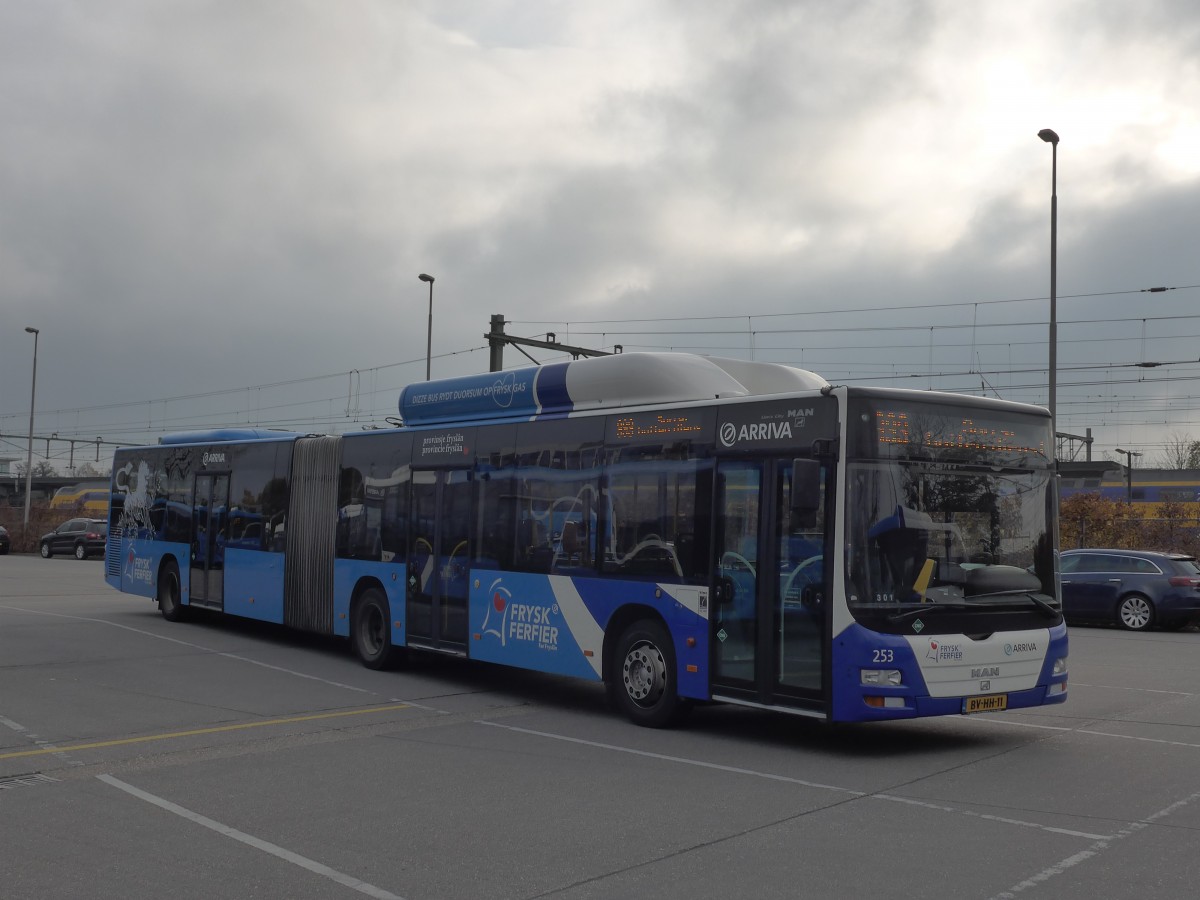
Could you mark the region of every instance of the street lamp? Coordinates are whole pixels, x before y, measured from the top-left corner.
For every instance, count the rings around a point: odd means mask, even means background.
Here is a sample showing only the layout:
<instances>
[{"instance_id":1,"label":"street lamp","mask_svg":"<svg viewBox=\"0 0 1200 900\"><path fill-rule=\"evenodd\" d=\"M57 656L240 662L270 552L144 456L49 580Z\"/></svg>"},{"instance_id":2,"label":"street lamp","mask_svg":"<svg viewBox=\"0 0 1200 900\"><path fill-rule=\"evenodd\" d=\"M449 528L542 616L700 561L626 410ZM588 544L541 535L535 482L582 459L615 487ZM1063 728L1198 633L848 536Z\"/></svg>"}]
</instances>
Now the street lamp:
<instances>
[{"instance_id":1,"label":"street lamp","mask_svg":"<svg viewBox=\"0 0 1200 900\"><path fill-rule=\"evenodd\" d=\"M1127 461L1126 468L1127 502L1131 503L1133 498L1132 485L1132 457L1141 457L1143 453L1124 450L1120 448L1116 448L1115 452L1119 454L1125 454Z\"/></svg>"},{"instance_id":2,"label":"street lamp","mask_svg":"<svg viewBox=\"0 0 1200 900\"><path fill-rule=\"evenodd\" d=\"M432 307L433 285L435 280L433 276L423 273L419 275L419 280L423 282L427 282L429 286L429 309L427 339L427 354L426 381L430 380L431 343L432 327Z\"/></svg>"},{"instance_id":3,"label":"street lamp","mask_svg":"<svg viewBox=\"0 0 1200 900\"><path fill-rule=\"evenodd\" d=\"M34 415L36 392L37 355L38 337L40 333L39 329L26 326L25 331L32 334L35 342L34 347L32 377L31 397L26 471L26 483L24 513L24 531L28 530L31 499L32 462Z\"/></svg>"},{"instance_id":4,"label":"street lamp","mask_svg":"<svg viewBox=\"0 0 1200 900\"><path fill-rule=\"evenodd\" d=\"M1051 211L1050 280L1049 361L1049 401L1048 405L1052 427L1052 448L1053 458L1057 457L1056 383L1057 328L1056 309L1057 202L1056 187L1056 160L1059 137L1055 131L1049 128L1038 131L1038 137L1052 146L1052 186Z\"/></svg>"}]
</instances>

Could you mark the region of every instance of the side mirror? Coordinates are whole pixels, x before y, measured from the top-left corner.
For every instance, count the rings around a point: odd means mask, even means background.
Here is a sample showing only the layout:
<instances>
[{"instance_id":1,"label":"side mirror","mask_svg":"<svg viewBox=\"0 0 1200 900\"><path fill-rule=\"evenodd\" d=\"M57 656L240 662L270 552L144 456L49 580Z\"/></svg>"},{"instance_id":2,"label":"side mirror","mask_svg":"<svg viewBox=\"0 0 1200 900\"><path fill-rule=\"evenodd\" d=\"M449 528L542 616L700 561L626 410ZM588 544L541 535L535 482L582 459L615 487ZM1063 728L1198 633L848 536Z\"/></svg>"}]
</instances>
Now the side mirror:
<instances>
[{"instance_id":1,"label":"side mirror","mask_svg":"<svg viewBox=\"0 0 1200 900\"><path fill-rule=\"evenodd\" d=\"M798 522L804 524L812 524L820 507L821 497L821 463L816 459L798 458L793 460L790 499L792 517Z\"/></svg>"}]
</instances>

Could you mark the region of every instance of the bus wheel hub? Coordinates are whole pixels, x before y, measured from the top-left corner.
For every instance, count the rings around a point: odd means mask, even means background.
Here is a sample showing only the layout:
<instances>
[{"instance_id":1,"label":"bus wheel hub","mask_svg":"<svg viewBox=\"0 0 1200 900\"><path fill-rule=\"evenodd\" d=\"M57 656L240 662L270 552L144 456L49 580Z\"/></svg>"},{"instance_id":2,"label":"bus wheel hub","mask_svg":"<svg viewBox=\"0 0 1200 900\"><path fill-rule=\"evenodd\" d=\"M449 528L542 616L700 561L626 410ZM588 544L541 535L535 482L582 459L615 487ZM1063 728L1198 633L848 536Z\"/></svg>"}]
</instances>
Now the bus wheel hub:
<instances>
[{"instance_id":1,"label":"bus wheel hub","mask_svg":"<svg viewBox=\"0 0 1200 900\"><path fill-rule=\"evenodd\" d=\"M661 693L665 684L665 665L661 654L652 644L642 643L630 649L625 659L623 667L623 679L629 696L640 703L648 698L652 701Z\"/></svg>"}]
</instances>

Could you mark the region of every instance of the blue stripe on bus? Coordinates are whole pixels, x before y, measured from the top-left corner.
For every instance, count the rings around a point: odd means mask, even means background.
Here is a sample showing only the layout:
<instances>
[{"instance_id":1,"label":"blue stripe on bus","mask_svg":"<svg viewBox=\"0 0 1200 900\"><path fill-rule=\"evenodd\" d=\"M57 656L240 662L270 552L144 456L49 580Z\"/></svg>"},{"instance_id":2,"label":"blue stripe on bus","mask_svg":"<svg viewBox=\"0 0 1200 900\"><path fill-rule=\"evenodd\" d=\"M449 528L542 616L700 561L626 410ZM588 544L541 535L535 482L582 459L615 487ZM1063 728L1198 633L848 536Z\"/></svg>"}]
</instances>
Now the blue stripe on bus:
<instances>
[{"instance_id":1,"label":"blue stripe on bus","mask_svg":"<svg viewBox=\"0 0 1200 900\"><path fill-rule=\"evenodd\" d=\"M557 363L543 366L538 371L535 383L535 394L540 412L565 412L573 409L573 403L567 388L566 380L569 363Z\"/></svg>"}]
</instances>

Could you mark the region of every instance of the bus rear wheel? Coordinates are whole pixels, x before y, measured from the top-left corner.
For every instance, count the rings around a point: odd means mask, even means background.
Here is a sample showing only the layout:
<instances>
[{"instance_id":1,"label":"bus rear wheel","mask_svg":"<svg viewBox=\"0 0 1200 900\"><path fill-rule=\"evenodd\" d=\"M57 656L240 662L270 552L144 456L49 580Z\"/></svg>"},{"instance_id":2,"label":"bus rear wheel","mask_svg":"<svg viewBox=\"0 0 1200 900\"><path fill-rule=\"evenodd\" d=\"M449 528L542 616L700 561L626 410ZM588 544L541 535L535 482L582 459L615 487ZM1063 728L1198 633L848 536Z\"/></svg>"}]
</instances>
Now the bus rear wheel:
<instances>
[{"instance_id":1,"label":"bus rear wheel","mask_svg":"<svg viewBox=\"0 0 1200 900\"><path fill-rule=\"evenodd\" d=\"M184 620L187 616L188 608L182 604L181 593L181 585L178 567L174 562L168 562L160 573L157 588L157 599L160 613L166 621L177 622Z\"/></svg>"},{"instance_id":2,"label":"bus rear wheel","mask_svg":"<svg viewBox=\"0 0 1200 900\"><path fill-rule=\"evenodd\" d=\"M379 588L370 588L363 592L354 605L351 626L351 641L354 652L365 667L375 670L387 669L398 662L402 651L391 644L391 618L387 596Z\"/></svg>"},{"instance_id":3,"label":"bus rear wheel","mask_svg":"<svg viewBox=\"0 0 1200 900\"><path fill-rule=\"evenodd\" d=\"M646 727L666 727L677 721L687 709L687 705L677 694L675 653L672 640L666 628L656 620L644 619L633 623L621 635L615 645L609 671L609 691L614 705L634 723Z\"/></svg>"}]
</instances>

